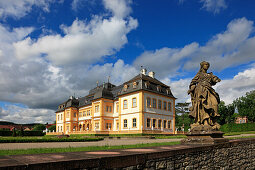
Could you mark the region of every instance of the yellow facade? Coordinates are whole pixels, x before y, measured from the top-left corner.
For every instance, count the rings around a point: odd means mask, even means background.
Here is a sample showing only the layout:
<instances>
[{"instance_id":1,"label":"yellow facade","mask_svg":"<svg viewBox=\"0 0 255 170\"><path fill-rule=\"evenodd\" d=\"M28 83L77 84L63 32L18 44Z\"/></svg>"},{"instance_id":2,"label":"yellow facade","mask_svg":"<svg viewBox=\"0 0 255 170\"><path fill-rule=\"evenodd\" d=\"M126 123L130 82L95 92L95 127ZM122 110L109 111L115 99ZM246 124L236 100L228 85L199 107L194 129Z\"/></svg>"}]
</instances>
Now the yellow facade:
<instances>
[{"instance_id":1,"label":"yellow facade","mask_svg":"<svg viewBox=\"0 0 255 170\"><path fill-rule=\"evenodd\" d=\"M139 133L150 133L173 134L175 130L175 98L170 92L170 87L165 85L157 80L153 77L151 78L145 75L138 75L122 86L112 86L111 89L107 91L107 87L103 86L97 87L91 91L89 95L78 99L71 97L67 102L60 105L56 114L56 118L57 134L93 134L97 133L106 134L116 134ZM115 90L115 97L110 95L110 91L115 87L120 89ZM92 100L87 101L90 97ZM160 90L164 88L164 92ZM79 104L83 101L83 105ZM152 87L153 83L156 84ZM107 86L109 86L108 82ZM147 88L151 86L151 88Z\"/></svg>"}]
</instances>

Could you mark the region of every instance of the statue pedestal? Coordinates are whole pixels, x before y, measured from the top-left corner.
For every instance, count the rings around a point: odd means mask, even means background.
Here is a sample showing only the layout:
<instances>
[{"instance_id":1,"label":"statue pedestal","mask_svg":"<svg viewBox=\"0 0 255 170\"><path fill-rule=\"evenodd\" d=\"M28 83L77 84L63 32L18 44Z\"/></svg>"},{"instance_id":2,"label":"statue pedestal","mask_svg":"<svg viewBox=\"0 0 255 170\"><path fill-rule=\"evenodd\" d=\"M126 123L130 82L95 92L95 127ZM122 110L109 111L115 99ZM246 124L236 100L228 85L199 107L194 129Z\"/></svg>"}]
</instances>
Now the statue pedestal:
<instances>
[{"instance_id":1,"label":"statue pedestal","mask_svg":"<svg viewBox=\"0 0 255 170\"><path fill-rule=\"evenodd\" d=\"M214 144L225 143L229 141L229 140L223 137L223 132L216 130L212 130L210 127L206 126L199 126L201 127L196 127L191 130L192 131L185 135L188 137L184 139L180 142L183 144L189 144L193 145L202 144Z\"/></svg>"}]
</instances>

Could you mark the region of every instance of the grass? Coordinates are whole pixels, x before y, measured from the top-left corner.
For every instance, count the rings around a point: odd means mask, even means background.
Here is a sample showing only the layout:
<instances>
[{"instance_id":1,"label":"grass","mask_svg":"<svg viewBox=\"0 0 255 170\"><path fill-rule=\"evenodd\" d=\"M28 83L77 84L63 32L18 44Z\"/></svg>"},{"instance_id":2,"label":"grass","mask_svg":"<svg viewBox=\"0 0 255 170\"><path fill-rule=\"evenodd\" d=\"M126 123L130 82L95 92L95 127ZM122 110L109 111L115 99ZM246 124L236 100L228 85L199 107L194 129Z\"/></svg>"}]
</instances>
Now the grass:
<instances>
[{"instance_id":1,"label":"grass","mask_svg":"<svg viewBox=\"0 0 255 170\"><path fill-rule=\"evenodd\" d=\"M255 131L247 131L245 132L228 132L223 135L226 136L231 136L235 135L248 134L255 134Z\"/></svg>"},{"instance_id":2,"label":"grass","mask_svg":"<svg viewBox=\"0 0 255 170\"><path fill-rule=\"evenodd\" d=\"M51 153L56 153L71 152L90 151L106 150L119 149L139 148L146 147L160 146L167 145L176 145L181 143L179 142L165 142L163 143L153 143L143 144L129 145L111 146L97 146L81 147L77 147L59 148L43 148L31 149L13 150L0 150L0 155L14 155L32 154Z\"/></svg>"}]
</instances>

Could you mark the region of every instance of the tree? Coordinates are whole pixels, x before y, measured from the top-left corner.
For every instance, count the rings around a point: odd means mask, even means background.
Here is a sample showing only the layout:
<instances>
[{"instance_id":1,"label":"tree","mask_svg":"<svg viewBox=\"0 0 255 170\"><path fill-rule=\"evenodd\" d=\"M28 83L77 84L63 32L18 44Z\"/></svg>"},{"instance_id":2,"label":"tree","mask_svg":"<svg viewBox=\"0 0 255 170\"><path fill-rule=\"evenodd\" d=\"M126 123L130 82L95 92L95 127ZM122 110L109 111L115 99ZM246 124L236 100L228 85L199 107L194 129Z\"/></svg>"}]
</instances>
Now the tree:
<instances>
[{"instance_id":1,"label":"tree","mask_svg":"<svg viewBox=\"0 0 255 170\"><path fill-rule=\"evenodd\" d=\"M53 131L53 129L56 133L56 125L53 125L49 127L48 130Z\"/></svg>"},{"instance_id":2,"label":"tree","mask_svg":"<svg viewBox=\"0 0 255 170\"><path fill-rule=\"evenodd\" d=\"M46 129L46 126L42 124L37 124L39 125L35 125L33 128L34 131L42 131Z\"/></svg>"},{"instance_id":3,"label":"tree","mask_svg":"<svg viewBox=\"0 0 255 170\"><path fill-rule=\"evenodd\" d=\"M13 130L12 136L15 137L17 136L16 131L16 129L14 127Z\"/></svg>"},{"instance_id":4,"label":"tree","mask_svg":"<svg viewBox=\"0 0 255 170\"><path fill-rule=\"evenodd\" d=\"M248 120L248 121L255 122L255 90L249 92L248 93L247 91L246 96L243 96L237 99L233 102L235 107L237 107L239 115L242 116L247 116Z\"/></svg>"},{"instance_id":5,"label":"tree","mask_svg":"<svg viewBox=\"0 0 255 170\"><path fill-rule=\"evenodd\" d=\"M189 107L190 103L186 102L184 103L177 103L176 106L175 111L176 109L175 120L175 124L178 129L178 127L180 128L184 125L185 130L188 130L186 129L190 128L190 123L191 125L193 121L190 117L189 119Z\"/></svg>"},{"instance_id":6,"label":"tree","mask_svg":"<svg viewBox=\"0 0 255 170\"><path fill-rule=\"evenodd\" d=\"M220 115L220 117L218 119L218 123L221 125L228 123L229 123L233 122L235 118L234 114L235 108L236 107L232 104L226 106L224 101L220 101L219 106L218 104L219 109L218 107L218 111Z\"/></svg>"}]
</instances>

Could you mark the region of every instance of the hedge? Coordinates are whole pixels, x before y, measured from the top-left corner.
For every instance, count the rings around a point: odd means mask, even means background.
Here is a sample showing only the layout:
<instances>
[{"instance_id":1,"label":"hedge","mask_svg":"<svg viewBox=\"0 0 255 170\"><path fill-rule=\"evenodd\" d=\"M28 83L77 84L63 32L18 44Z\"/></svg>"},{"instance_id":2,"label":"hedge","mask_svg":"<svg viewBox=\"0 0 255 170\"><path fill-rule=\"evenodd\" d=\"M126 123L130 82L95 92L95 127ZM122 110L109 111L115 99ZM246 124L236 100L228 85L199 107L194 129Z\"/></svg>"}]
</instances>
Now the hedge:
<instances>
[{"instance_id":1,"label":"hedge","mask_svg":"<svg viewBox=\"0 0 255 170\"><path fill-rule=\"evenodd\" d=\"M221 126L220 130L224 132L238 132L251 131L255 131L255 123L246 123L242 124L228 123L230 124L225 124Z\"/></svg>"},{"instance_id":2,"label":"hedge","mask_svg":"<svg viewBox=\"0 0 255 170\"><path fill-rule=\"evenodd\" d=\"M12 133L12 131L0 130L0 136L12 136L13 131Z\"/></svg>"},{"instance_id":3,"label":"hedge","mask_svg":"<svg viewBox=\"0 0 255 170\"><path fill-rule=\"evenodd\" d=\"M43 136L46 134L41 131L23 131L23 136ZM12 136L13 132L13 131L0 130L0 136ZM16 135L18 136L22 136L21 131L17 130L16 131Z\"/></svg>"},{"instance_id":4,"label":"hedge","mask_svg":"<svg viewBox=\"0 0 255 170\"><path fill-rule=\"evenodd\" d=\"M15 137L3 137L1 138L0 139L0 143L31 143L48 142L82 142L99 141L104 139L102 138L31 138Z\"/></svg>"}]
</instances>

